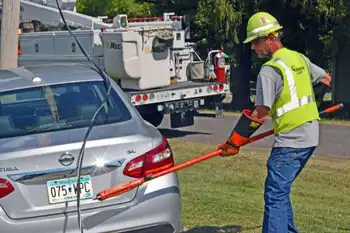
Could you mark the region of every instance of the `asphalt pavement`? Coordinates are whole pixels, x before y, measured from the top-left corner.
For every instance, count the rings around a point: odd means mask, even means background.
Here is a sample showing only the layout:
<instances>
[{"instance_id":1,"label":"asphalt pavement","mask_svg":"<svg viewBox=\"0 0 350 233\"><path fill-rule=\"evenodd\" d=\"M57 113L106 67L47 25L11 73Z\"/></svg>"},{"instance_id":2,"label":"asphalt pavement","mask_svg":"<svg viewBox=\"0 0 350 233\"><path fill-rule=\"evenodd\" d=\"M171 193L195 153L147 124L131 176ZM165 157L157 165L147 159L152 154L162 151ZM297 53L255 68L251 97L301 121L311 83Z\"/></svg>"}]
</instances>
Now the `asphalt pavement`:
<instances>
[{"instance_id":1,"label":"asphalt pavement","mask_svg":"<svg viewBox=\"0 0 350 233\"><path fill-rule=\"evenodd\" d=\"M192 126L175 129L170 129L170 119L168 114L165 118L162 123L158 128L161 132L161 133L169 138L176 138L194 142L213 144L217 144L225 140L238 120L238 116L230 115L226 115L222 118L216 118L211 114L202 114L195 117L195 124ZM350 159L350 125L339 124L320 123L320 143L315 153L317 155L329 157L342 158ZM268 137L263 139L246 146L246 147L257 148L270 148L273 140L273 136ZM272 125L270 121L264 123L257 133L260 133L272 129Z\"/></svg>"}]
</instances>

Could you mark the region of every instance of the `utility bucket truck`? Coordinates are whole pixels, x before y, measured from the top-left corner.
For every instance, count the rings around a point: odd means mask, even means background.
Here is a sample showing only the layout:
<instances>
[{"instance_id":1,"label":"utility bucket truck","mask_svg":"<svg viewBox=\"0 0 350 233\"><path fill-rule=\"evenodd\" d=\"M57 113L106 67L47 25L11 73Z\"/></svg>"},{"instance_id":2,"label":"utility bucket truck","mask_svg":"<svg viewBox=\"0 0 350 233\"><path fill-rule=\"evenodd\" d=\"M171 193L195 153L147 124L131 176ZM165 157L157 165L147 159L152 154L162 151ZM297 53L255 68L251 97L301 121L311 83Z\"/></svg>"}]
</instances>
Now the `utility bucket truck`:
<instances>
[{"instance_id":1,"label":"utility bucket truck","mask_svg":"<svg viewBox=\"0 0 350 233\"><path fill-rule=\"evenodd\" d=\"M184 16L176 16L172 13L164 13L162 17L136 18L129 18L124 14L118 15L108 22L104 21L102 17L91 17L75 12L75 0L61 0L60 3L63 14L68 24L90 58L97 64L124 90L145 120L156 126L161 123L165 114L170 114L171 127L175 128L193 125L195 116L205 103L212 102L217 110L217 116L222 116L222 101L229 92L229 84L224 80L216 78L215 73L216 69L215 64L211 59L204 61L200 58L194 49L193 44L185 41L188 30L183 28ZM20 51L18 61L19 65L50 63L89 63L69 32L65 28L54 0L21 0L21 26L22 32L19 36ZM227 67L221 62L220 68ZM29 23L32 27L25 26ZM215 52L220 53L221 49Z\"/></svg>"}]
</instances>

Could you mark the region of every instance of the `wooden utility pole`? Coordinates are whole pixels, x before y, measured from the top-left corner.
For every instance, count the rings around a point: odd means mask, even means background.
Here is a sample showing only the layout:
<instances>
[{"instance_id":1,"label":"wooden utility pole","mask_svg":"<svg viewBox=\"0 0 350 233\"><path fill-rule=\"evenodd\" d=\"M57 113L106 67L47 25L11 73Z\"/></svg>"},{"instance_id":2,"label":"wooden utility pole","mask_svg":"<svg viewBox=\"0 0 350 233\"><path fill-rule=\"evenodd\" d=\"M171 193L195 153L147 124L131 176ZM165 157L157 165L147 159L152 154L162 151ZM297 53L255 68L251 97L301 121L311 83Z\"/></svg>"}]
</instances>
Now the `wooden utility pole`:
<instances>
[{"instance_id":1,"label":"wooden utility pole","mask_svg":"<svg viewBox=\"0 0 350 233\"><path fill-rule=\"evenodd\" d=\"M18 34L20 14L20 0L2 0L2 9L1 32L0 55L0 68L12 68L17 67L18 63L18 56L17 52L18 48Z\"/></svg>"}]
</instances>

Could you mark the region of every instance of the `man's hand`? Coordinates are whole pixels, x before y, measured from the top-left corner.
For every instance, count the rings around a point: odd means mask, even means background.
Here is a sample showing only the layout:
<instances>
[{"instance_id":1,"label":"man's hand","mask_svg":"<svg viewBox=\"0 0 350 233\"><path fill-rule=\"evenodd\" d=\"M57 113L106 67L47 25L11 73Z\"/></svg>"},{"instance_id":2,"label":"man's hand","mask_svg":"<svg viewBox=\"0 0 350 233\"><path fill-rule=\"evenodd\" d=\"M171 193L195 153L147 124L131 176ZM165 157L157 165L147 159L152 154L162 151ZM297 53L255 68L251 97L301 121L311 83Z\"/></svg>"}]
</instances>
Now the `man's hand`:
<instances>
[{"instance_id":1,"label":"man's hand","mask_svg":"<svg viewBox=\"0 0 350 233\"><path fill-rule=\"evenodd\" d=\"M248 142L251 135L256 131L257 131L264 121L264 118L257 119L256 117L252 118L252 111L247 109L244 109L241 116L238 121L236 125L230 135L226 141L218 146L218 149L222 149L222 156L231 156L235 155L239 153L239 149L240 147ZM259 115L259 111L255 111L253 112Z\"/></svg>"},{"instance_id":2,"label":"man's hand","mask_svg":"<svg viewBox=\"0 0 350 233\"><path fill-rule=\"evenodd\" d=\"M235 147L236 146L230 145L231 144L227 141L226 141L222 143L218 146L217 150L221 149L222 151L222 152L221 156L224 157L233 156L238 154L239 152L239 148Z\"/></svg>"},{"instance_id":3,"label":"man's hand","mask_svg":"<svg viewBox=\"0 0 350 233\"><path fill-rule=\"evenodd\" d=\"M332 82L332 76L331 78L330 74L327 73L321 78L320 82L321 82L331 88Z\"/></svg>"}]
</instances>

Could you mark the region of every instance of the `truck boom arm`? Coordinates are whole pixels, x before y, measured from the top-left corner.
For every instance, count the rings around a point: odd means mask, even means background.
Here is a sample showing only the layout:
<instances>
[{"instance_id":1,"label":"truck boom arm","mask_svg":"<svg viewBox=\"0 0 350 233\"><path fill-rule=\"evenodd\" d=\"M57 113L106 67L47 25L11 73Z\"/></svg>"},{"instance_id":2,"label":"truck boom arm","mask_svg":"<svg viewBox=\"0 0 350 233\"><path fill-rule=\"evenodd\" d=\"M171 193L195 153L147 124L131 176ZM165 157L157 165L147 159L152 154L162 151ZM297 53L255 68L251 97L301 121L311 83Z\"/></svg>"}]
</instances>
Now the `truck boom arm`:
<instances>
[{"instance_id":1,"label":"truck boom arm","mask_svg":"<svg viewBox=\"0 0 350 233\"><path fill-rule=\"evenodd\" d=\"M20 21L23 22L39 21L49 29L53 29L62 28L64 24L60 16L59 11L56 4L56 0L21 0L21 4ZM67 23L71 27L85 29L93 29L108 28L112 27L112 24L104 23L100 18L92 17L82 14L75 12L76 6L76 0L59 0L60 5L63 14ZM0 6L2 9L2 0L0 0Z\"/></svg>"}]
</instances>

